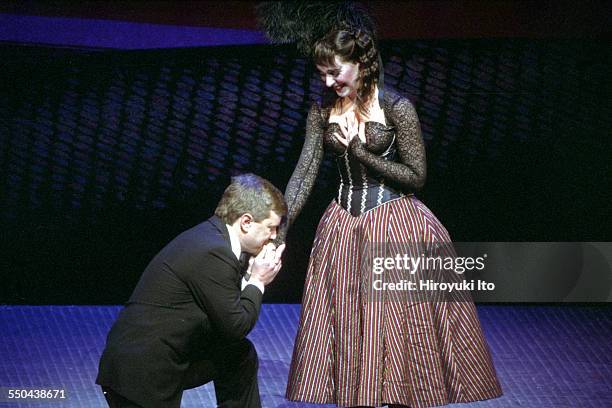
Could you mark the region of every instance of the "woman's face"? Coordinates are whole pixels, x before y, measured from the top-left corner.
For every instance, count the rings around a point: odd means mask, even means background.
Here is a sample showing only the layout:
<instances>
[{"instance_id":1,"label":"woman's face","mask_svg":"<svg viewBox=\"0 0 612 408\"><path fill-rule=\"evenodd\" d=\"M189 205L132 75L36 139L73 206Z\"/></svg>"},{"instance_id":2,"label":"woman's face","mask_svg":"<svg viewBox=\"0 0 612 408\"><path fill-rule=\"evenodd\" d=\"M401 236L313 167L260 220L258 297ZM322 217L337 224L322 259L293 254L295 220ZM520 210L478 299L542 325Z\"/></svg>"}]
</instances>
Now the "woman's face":
<instances>
[{"instance_id":1,"label":"woman's face","mask_svg":"<svg viewBox=\"0 0 612 408\"><path fill-rule=\"evenodd\" d=\"M358 87L359 67L359 63L344 62L336 56L334 65L318 65L316 66L320 73L322 79L327 87L332 87L339 97L347 97L354 98L356 95Z\"/></svg>"}]
</instances>

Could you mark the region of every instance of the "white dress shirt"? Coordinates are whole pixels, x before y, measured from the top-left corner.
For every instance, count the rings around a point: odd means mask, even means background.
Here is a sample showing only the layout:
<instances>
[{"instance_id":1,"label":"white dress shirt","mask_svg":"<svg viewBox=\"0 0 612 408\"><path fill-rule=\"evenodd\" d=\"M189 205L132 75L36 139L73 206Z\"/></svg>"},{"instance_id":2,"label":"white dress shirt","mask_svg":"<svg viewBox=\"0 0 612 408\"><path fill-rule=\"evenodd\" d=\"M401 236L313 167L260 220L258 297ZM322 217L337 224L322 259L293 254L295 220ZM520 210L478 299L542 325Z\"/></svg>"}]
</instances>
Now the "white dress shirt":
<instances>
[{"instance_id":1,"label":"white dress shirt","mask_svg":"<svg viewBox=\"0 0 612 408\"><path fill-rule=\"evenodd\" d=\"M234 253L238 260L240 260L241 250L241 246L239 240L239 238L233 229L230 225L226 224L229 234L232 251ZM242 279L241 290L244 290L247 285L254 285L260 290L263 295L264 291L264 286L262 282L258 279L251 277L248 281L244 278Z\"/></svg>"}]
</instances>

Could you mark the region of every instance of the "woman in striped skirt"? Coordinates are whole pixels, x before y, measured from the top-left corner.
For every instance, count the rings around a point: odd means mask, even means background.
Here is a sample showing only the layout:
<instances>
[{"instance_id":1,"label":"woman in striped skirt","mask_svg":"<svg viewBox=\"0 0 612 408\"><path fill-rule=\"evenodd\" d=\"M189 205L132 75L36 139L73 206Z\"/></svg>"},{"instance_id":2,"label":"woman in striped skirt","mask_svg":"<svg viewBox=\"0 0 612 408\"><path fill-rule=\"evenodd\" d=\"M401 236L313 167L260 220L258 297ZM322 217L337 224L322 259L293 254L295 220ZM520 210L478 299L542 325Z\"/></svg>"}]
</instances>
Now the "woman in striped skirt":
<instances>
[{"instance_id":1,"label":"woman in striped skirt","mask_svg":"<svg viewBox=\"0 0 612 408\"><path fill-rule=\"evenodd\" d=\"M304 147L285 194L289 209L289 225L295 220L311 191L322 160L324 146L335 154L340 175L338 193L326 210L318 226L307 273L299 328L294 348L287 388L287 398L291 400L351 407L368 406L426 407L494 398L502 394L474 305L469 297L443 292L417 292L406 290L408 285L426 281L459 281L456 274L405 263L434 254L445 257L455 256L447 231L427 207L412 194L424 185L426 171L425 152L417 116L409 100L383 88L380 78L380 59L373 31L346 26L334 29L314 44L314 61L332 97L328 103L313 104L308 115Z\"/></svg>"}]
</instances>

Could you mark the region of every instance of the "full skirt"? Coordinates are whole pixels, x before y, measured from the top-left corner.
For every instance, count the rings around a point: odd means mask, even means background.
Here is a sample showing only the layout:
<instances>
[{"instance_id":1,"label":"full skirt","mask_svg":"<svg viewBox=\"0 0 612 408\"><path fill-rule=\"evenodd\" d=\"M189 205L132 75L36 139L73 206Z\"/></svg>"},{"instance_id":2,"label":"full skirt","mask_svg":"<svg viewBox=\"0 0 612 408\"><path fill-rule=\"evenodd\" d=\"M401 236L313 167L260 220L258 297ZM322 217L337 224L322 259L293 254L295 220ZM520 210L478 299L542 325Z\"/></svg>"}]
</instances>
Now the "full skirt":
<instances>
[{"instance_id":1,"label":"full skirt","mask_svg":"<svg viewBox=\"0 0 612 408\"><path fill-rule=\"evenodd\" d=\"M415 298L405 291L372 290L381 286L381 280L400 282L406 271L372 272L372 263L377 254L408 254L415 257L432 252L433 246L454 255L448 232L427 207L413 195L385 203L357 217L351 215L334 201L328 207L319 224L313 246L306 279L299 327L294 347L286 395L289 400L344 406L381 406L387 404L398 404L414 407L426 407L488 399L500 396L502 392L478 318L475 306L469 298L448 296L440 293L431 299ZM419 271L414 277L435 276L440 277L439 272Z\"/></svg>"}]
</instances>

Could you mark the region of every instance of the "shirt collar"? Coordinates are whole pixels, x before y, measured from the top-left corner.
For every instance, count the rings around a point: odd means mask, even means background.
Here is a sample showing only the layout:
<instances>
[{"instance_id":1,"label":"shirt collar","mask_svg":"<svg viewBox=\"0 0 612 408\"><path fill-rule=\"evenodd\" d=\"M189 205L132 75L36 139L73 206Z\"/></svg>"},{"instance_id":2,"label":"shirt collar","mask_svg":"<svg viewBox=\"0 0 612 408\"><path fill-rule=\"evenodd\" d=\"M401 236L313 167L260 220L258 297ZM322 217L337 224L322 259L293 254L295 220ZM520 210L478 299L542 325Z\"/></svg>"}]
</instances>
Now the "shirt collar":
<instances>
[{"instance_id":1,"label":"shirt collar","mask_svg":"<svg viewBox=\"0 0 612 408\"><path fill-rule=\"evenodd\" d=\"M241 247L238 235L236 233L230 225L226 224L227 229L228 229L232 251L235 255L237 259L240 259L241 252Z\"/></svg>"}]
</instances>

